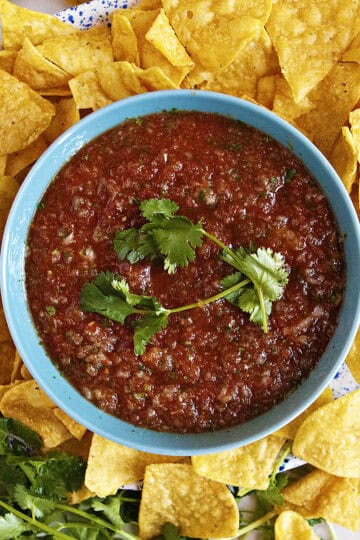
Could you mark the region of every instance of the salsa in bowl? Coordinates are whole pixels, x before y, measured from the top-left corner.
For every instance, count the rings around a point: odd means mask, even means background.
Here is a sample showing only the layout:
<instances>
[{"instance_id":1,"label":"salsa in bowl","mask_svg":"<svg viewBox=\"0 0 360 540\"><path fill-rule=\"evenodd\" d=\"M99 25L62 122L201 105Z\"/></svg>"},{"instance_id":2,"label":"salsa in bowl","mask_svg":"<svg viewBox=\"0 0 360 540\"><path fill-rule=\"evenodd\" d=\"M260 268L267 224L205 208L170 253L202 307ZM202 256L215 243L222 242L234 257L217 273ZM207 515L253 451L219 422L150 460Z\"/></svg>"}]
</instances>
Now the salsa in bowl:
<instances>
[{"instance_id":1,"label":"salsa in bowl","mask_svg":"<svg viewBox=\"0 0 360 540\"><path fill-rule=\"evenodd\" d=\"M192 455L243 445L265 436L303 411L329 383L350 347L359 315L359 289L355 274L360 261L358 221L350 201L334 171L316 148L294 128L268 111L236 98L202 91L156 92L120 101L89 116L65 133L37 163L23 185L9 217L2 250L2 287L4 307L16 346L35 379L62 409L88 428L122 444L157 453Z\"/></svg>"}]
</instances>

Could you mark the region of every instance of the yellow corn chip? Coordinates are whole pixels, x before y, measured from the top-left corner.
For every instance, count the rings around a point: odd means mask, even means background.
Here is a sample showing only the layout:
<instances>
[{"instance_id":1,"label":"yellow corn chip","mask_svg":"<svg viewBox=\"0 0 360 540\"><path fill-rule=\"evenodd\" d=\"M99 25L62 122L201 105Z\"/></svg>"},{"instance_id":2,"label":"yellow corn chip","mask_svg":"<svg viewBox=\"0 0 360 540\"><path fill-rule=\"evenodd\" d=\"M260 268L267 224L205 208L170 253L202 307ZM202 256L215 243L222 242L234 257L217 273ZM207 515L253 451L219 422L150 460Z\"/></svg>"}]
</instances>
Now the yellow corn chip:
<instances>
[{"instance_id":1,"label":"yellow corn chip","mask_svg":"<svg viewBox=\"0 0 360 540\"><path fill-rule=\"evenodd\" d=\"M307 417L300 427L296 434L293 445L293 454L320 469L334 475L359 478L360 474L360 432L358 428L358 421L360 414L360 388L343 396L332 402L322 406Z\"/></svg>"},{"instance_id":2,"label":"yellow corn chip","mask_svg":"<svg viewBox=\"0 0 360 540\"><path fill-rule=\"evenodd\" d=\"M192 456L192 464L195 472L200 475L222 483L247 488L263 490L267 489L269 482L269 476L272 472L279 452L285 440L271 435L260 440L245 446L213 454Z\"/></svg>"},{"instance_id":3,"label":"yellow corn chip","mask_svg":"<svg viewBox=\"0 0 360 540\"><path fill-rule=\"evenodd\" d=\"M75 102L78 109L91 109L96 110L111 103L112 101L105 93L102 88L96 71L90 71L85 71L69 81L69 85Z\"/></svg>"},{"instance_id":4,"label":"yellow corn chip","mask_svg":"<svg viewBox=\"0 0 360 540\"><path fill-rule=\"evenodd\" d=\"M289 510L280 513L275 522L274 530L275 534L275 540L320 540L304 517L296 512Z\"/></svg>"},{"instance_id":5,"label":"yellow corn chip","mask_svg":"<svg viewBox=\"0 0 360 540\"><path fill-rule=\"evenodd\" d=\"M8 155L7 163L6 168L6 174L10 176L16 176L17 174L28 166L33 164L42 154L46 149L47 145L43 136L41 136L29 145L22 149L18 151Z\"/></svg>"},{"instance_id":6,"label":"yellow corn chip","mask_svg":"<svg viewBox=\"0 0 360 540\"><path fill-rule=\"evenodd\" d=\"M358 27L357 19L359 15L359 5L351 0L319 0L313 3L306 0L282 0L273 2L273 6L267 26L268 31L278 54L282 72L289 84L292 91L295 102L301 101L330 71L339 59L357 33Z\"/></svg>"},{"instance_id":7,"label":"yellow corn chip","mask_svg":"<svg viewBox=\"0 0 360 540\"><path fill-rule=\"evenodd\" d=\"M135 94L141 93L146 91L146 88L141 85L137 73L142 70L133 64L126 61L121 61L119 62L113 62L99 67L97 71L100 84L105 93L114 101L122 99Z\"/></svg>"},{"instance_id":8,"label":"yellow corn chip","mask_svg":"<svg viewBox=\"0 0 360 540\"><path fill-rule=\"evenodd\" d=\"M6 71L11 74L13 73L13 70L15 62L17 56L17 52L16 51L6 50L0 50L0 69Z\"/></svg>"},{"instance_id":9,"label":"yellow corn chip","mask_svg":"<svg viewBox=\"0 0 360 540\"><path fill-rule=\"evenodd\" d=\"M358 162L360 162L360 108L358 108L350 112L349 116L349 120L351 129L351 133L353 138L353 144L355 148Z\"/></svg>"},{"instance_id":10,"label":"yellow corn chip","mask_svg":"<svg viewBox=\"0 0 360 540\"><path fill-rule=\"evenodd\" d=\"M343 126L339 135L330 153L329 160L335 169L344 184L345 187L350 194L352 187L356 180L357 170L357 151L352 133L347 126Z\"/></svg>"},{"instance_id":11,"label":"yellow corn chip","mask_svg":"<svg viewBox=\"0 0 360 540\"><path fill-rule=\"evenodd\" d=\"M101 497L113 494L122 486L137 482L144 478L145 470L146 466L153 463L171 463L181 460L181 458L170 456L158 455L139 451L135 449L125 447L114 442L108 440L94 433L92 440L85 479L85 484L87 488ZM108 463L106 469L104 469L104 462Z\"/></svg>"},{"instance_id":12,"label":"yellow corn chip","mask_svg":"<svg viewBox=\"0 0 360 540\"><path fill-rule=\"evenodd\" d=\"M78 504L83 501L91 497L95 497L95 494L90 491L86 486L84 486L78 490L77 491L68 493L67 498L68 504L73 505Z\"/></svg>"},{"instance_id":13,"label":"yellow corn chip","mask_svg":"<svg viewBox=\"0 0 360 540\"><path fill-rule=\"evenodd\" d=\"M276 89L273 104L273 111L282 117L294 120L303 114L311 110L314 106L309 99L306 97L296 103L293 97L289 85L282 75L276 79Z\"/></svg>"},{"instance_id":14,"label":"yellow corn chip","mask_svg":"<svg viewBox=\"0 0 360 540\"><path fill-rule=\"evenodd\" d=\"M229 66L219 72L212 81L209 82L202 88L225 93L240 97L245 94L253 98L257 98L257 85L260 78L269 76L279 71L278 61L270 39L266 31L262 27L254 38L243 47Z\"/></svg>"},{"instance_id":15,"label":"yellow corn chip","mask_svg":"<svg viewBox=\"0 0 360 540\"><path fill-rule=\"evenodd\" d=\"M65 426L68 429L72 436L79 440L81 440L85 434L88 428L86 428L67 415L64 411L59 408L54 408L54 414Z\"/></svg>"},{"instance_id":16,"label":"yellow corn chip","mask_svg":"<svg viewBox=\"0 0 360 540\"><path fill-rule=\"evenodd\" d=\"M257 85L256 100L262 105L272 110L275 95L276 91L276 81L282 75L276 74L277 75L272 75L261 77L258 80Z\"/></svg>"},{"instance_id":17,"label":"yellow corn chip","mask_svg":"<svg viewBox=\"0 0 360 540\"><path fill-rule=\"evenodd\" d=\"M59 100L55 105L56 112L55 116L51 120L50 124L43 134L44 138L49 145L55 140L65 131L73 125L80 120L79 110L78 109L73 98L65 98Z\"/></svg>"},{"instance_id":18,"label":"yellow corn chip","mask_svg":"<svg viewBox=\"0 0 360 540\"><path fill-rule=\"evenodd\" d=\"M2 154L9 154L17 151L32 143L48 126L55 111L54 106L48 101L40 96L27 85L6 72L0 70L0 146Z\"/></svg>"},{"instance_id":19,"label":"yellow corn chip","mask_svg":"<svg viewBox=\"0 0 360 540\"><path fill-rule=\"evenodd\" d=\"M46 58L71 75L76 76L88 70L113 60L110 30L106 27L99 26L85 31L78 31L75 35L55 37L47 40L37 47L38 51Z\"/></svg>"},{"instance_id":20,"label":"yellow corn chip","mask_svg":"<svg viewBox=\"0 0 360 540\"><path fill-rule=\"evenodd\" d=\"M275 432L274 435L287 438L293 440L300 426L303 422L310 414L321 406L332 401L333 397L332 391L328 387L314 402L313 404L308 407L305 411L292 421Z\"/></svg>"},{"instance_id":21,"label":"yellow corn chip","mask_svg":"<svg viewBox=\"0 0 360 540\"><path fill-rule=\"evenodd\" d=\"M54 414L55 405L40 388L35 381L31 380L22 382L12 387L3 397L0 404L0 409L3 416L17 419L38 433L41 437L45 447L52 448L64 441L71 438L71 434L64 425Z\"/></svg>"},{"instance_id":22,"label":"yellow corn chip","mask_svg":"<svg viewBox=\"0 0 360 540\"><path fill-rule=\"evenodd\" d=\"M11 340L5 341L0 341L0 384L6 385L12 382L12 376L14 364L15 356L15 348Z\"/></svg>"},{"instance_id":23,"label":"yellow corn chip","mask_svg":"<svg viewBox=\"0 0 360 540\"><path fill-rule=\"evenodd\" d=\"M235 537L238 529L239 519L238 508L234 498L226 486L217 482L198 476L193 470L190 464L167 464L148 465L146 469L139 515L139 523L140 537L144 540L150 539L160 534L162 525L169 522L178 526L180 535L201 538L214 538Z\"/></svg>"},{"instance_id":24,"label":"yellow corn chip","mask_svg":"<svg viewBox=\"0 0 360 540\"><path fill-rule=\"evenodd\" d=\"M45 58L40 52L38 48L34 46L28 38L25 38L22 47L17 55L14 66L14 75L20 80L26 83L35 90L45 90L66 85L71 77L71 75Z\"/></svg>"},{"instance_id":25,"label":"yellow corn chip","mask_svg":"<svg viewBox=\"0 0 360 540\"><path fill-rule=\"evenodd\" d=\"M328 157L341 129L347 121L349 114L356 104L359 98L360 92L360 65L353 63L339 63L331 70L327 76L309 95L309 100L313 103L314 108L296 119L296 124L318 147Z\"/></svg>"},{"instance_id":26,"label":"yellow corn chip","mask_svg":"<svg viewBox=\"0 0 360 540\"><path fill-rule=\"evenodd\" d=\"M21 379L21 368L23 364L22 360L17 350L15 350L14 358L13 361L13 365L11 375L11 383Z\"/></svg>"},{"instance_id":27,"label":"yellow corn chip","mask_svg":"<svg viewBox=\"0 0 360 540\"><path fill-rule=\"evenodd\" d=\"M128 18L123 15L121 10L119 10L114 12L112 19L112 28L111 26L113 56L115 61L126 61L139 65L140 62L137 42L137 38Z\"/></svg>"},{"instance_id":28,"label":"yellow corn chip","mask_svg":"<svg viewBox=\"0 0 360 540\"><path fill-rule=\"evenodd\" d=\"M20 372L21 378L25 380L32 380L32 376L31 374L25 365L24 363L21 367Z\"/></svg>"},{"instance_id":29,"label":"yellow corn chip","mask_svg":"<svg viewBox=\"0 0 360 540\"><path fill-rule=\"evenodd\" d=\"M28 37L34 45L40 44L43 40L56 35L68 35L78 31L71 25L65 24L55 17L55 16L34 11L18 6L7 0L0 0L0 16L2 24L3 45L4 49L20 49L22 45L24 38Z\"/></svg>"},{"instance_id":30,"label":"yellow corn chip","mask_svg":"<svg viewBox=\"0 0 360 540\"><path fill-rule=\"evenodd\" d=\"M7 176L0 176L0 240L1 240L3 232L9 211L11 207L12 203L19 188L19 184L13 177ZM1 329L2 322L0 318L0 327ZM0 330L1 334L3 332Z\"/></svg>"},{"instance_id":31,"label":"yellow corn chip","mask_svg":"<svg viewBox=\"0 0 360 540\"><path fill-rule=\"evenodd\" d=\"M0 177L4 176L5 174L6 165L7 161L7 155L4 155L0 156Z\"/></svg>"},{"instance_id":32,"label":"yellow corn chip","mask_svg":"<svg viewBox=\"0 0 360 540\"><path fill-rule=\"evenodd\" d=\"M170 89L174 89L178 88L174 83L164 72L160 67L155 66L142 70L139 68L135 69L140 82L147 91L152 91Z\"/></svg>"}]
</instances>

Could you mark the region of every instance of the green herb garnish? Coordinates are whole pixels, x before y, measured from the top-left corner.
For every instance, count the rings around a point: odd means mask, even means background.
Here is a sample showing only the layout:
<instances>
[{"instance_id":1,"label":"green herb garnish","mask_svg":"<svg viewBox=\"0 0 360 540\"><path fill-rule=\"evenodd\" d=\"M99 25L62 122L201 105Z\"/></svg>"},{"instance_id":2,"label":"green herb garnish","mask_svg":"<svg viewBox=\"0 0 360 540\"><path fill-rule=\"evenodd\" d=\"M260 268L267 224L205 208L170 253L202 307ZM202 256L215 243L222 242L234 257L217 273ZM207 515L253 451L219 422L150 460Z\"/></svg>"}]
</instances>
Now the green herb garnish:
<instances>
[{"instance_id":1,"label":"green herb garnish","mask_svg":"<svg viewBox=\"0 0 360 540\"><path fill-rule=\"evenodd\" d=\"M117 232L115 236L114 247L120 260L127 260L133 264L145 258L152 260L163 260L165 270L171 275L178 268L184 267L196 258L195 249L201 246L205 236L221 248L220 258L236 269L235 273L229 275L221 281L222 291L215 295L191 304L170 309L164 308L156 298L132 293L125 279L109 272L99 274L92 282L85 285L80 296L81 306L84 311L97 313L123 324L129 315L135 315L131 322L134 329L134 346L135 354L143 354L146 345L154 334L166 327L170 314L196 308L224 298L251 316L250 320L263 327L264 332L268 332L268 317L271 312L272 302L280 298L289 275L284 267L284 259L280 253L274 253L270 248L258 248L251 246L247 250L243 248L231 249L203 228L201 222L194 224L187 217L175 215L179 205L168 199L148 199L140 204L141 213L147 222L138 229L132 228Z\"/></svg>"}]
</instances>

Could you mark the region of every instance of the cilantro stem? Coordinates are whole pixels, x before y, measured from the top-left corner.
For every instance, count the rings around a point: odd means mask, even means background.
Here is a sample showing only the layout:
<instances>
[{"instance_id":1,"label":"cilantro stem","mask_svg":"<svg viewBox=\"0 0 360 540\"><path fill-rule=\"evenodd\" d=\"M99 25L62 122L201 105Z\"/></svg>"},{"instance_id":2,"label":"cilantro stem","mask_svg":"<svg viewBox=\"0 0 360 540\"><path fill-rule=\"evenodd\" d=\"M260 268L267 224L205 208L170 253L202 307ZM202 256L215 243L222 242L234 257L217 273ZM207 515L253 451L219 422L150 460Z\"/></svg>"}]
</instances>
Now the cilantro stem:
<instances>
[{"instance_id":1,"label":"cilantro stem","mask_svg":"<svg viewBox=\"0 0 360 540\"><path fill-rule=\"evenodd\" d=\"M237 257L233 250L230 248L215 236L203 229L201 229L203 235L210 239L220 247L221 247L223 251L227 253L235 262L237 261Z\"/></svg>"},{"instance_id":2,"label":"cilantro stem","mask_svg":"<svg viewBox=\"0 0 360 540\"><path fill-rule=\"evenodd\" d=\"M276 512L271 511L266 514L257 520L244 527L240 528L237 533L237 537L242 536L254 530L262 525L271 519L276 515Z\"/></svg>"},{"instance_id":3,"label":"cilantro stem","mask_svg":"<svg viewBox=\"0 0 360 540\"><path fill-rule=\"evenodd\" d=\"M34 518L30 517L14 508L3 501L0 500L0 506L7 510L24 521L25 521L36 527L41 530L51 535L56 539L63 540L73 540L73 537L57 531L54 528L50 527L43 523L38 521Z\"/></svg>"},{"instance_id":4,"label":"cilantro stem","mask_svg":"<svg viewBox=\"0 0 360 540\"><path fill-rule=\"evenodd\" d=\"M268 324L266 312L263 293L261 288L257 287L255 287L256 291L258 295L260 305L262 322L263 322L263 329L264 333L268 333Z\"/></svg>"},{"instance_id":5,"label":"cilantro stem","mask_svg":"<svg viewBox=\"0 0 360 540\"><path fill-rule=\"evenodd\" d=\"M335 530L330 522L325 519L325 521L330 533L330 540L338 540L337 535L335 531Z\"/></svg>"},{"instance_id":6,"label":"cilantro stem","mask_svg":"<svg viewBox=\"0 0 360 540\"><path fill-rule=\"evenodd\" d=\"M219 293L215 295L188 305L184 305L179 307L166 310L165 313L169 314L174 313L180 312L191 309L195 308L202 307L207 304L211 303L225 297L226 296L250 283L250 279L247 278L242 281L225 290L224 290Z\"/></svg>"},{"instance_id":7,"label":"cilantro stem","mask_svg":"<svg viewBox=\"0 0 360 540\"><path fill-rule=\"evenodd\" d=\"M82 517L95 524L103 528L106 528L110 530L123 536L127 540L140 540L138 536L134 535L115 527L110 523L79 509L73 507L68 505L64 505L59 503L53 505L58 509L66 511L77 515Z\"/></svg>"}]
</instances>

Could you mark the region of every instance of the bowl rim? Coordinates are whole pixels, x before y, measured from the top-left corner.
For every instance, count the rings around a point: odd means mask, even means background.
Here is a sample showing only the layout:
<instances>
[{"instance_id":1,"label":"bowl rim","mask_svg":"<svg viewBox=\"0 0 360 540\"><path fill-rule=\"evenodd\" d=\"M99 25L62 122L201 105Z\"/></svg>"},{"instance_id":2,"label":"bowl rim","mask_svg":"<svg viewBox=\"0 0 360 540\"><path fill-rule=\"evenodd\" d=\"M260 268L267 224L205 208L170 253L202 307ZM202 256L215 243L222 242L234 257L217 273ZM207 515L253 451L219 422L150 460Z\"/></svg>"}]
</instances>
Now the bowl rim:
<instances>
[{"instance_id":1,"label":"bowl rim","mask_svg":"<svg viewBox=\"0 0 360 540\"><path fill-rule=\"evenodd\" d=\"M275 431L305 410L330 383L347 355L355 335L360 318L360 290L355 270L360 267L360 226L354 207L341 181L332 167L320 151L300 132L290 124L270 111L254 103L221 93L198 90L165 90L133 96L111 104L85 117L66 131L46 150L33 167L21 186L10 211L4 232L1 253L0 282L5 316L14 342L30 373L51 399L70 416L90 430L115 442L151 453L185 456L216 452L249 444ZM102 411L82 396L61 374L49 359L41 345L27 306L24 273L28 227L45 190L61 166L85 144L103 132L129 118L176 108L180 110L210 111L236 118L261 130L292 150L317 179L332 208L344 239L344 247L347 272L345 294L336 330L318 364L306 380L282 402L268 411L243 424L212 432L184 434L154 431L132 425Z\"/></svg>"}]
</instances>

